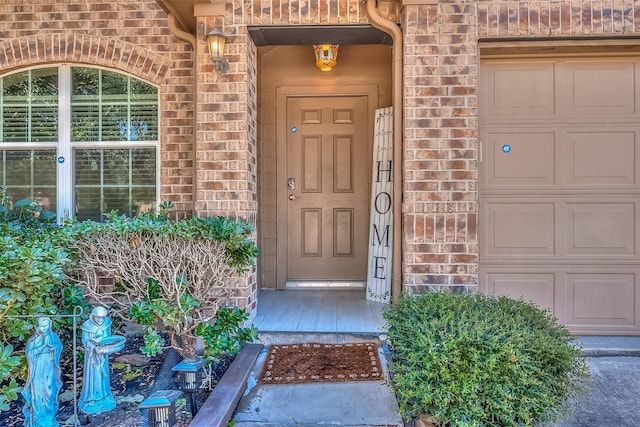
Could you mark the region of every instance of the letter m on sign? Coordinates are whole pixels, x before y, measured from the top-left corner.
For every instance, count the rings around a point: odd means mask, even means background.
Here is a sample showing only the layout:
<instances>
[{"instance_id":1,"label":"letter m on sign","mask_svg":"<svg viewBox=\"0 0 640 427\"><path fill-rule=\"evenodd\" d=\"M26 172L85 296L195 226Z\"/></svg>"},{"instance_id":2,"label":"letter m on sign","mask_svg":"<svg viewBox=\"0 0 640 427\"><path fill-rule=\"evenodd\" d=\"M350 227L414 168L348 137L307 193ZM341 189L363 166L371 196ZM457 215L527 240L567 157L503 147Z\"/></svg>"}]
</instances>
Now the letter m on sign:
<instances>
[{"instance_id":1,"label":"letter m on sign","mask_svg":"<svg viewBox=\"0 0 640 427\"><path fill-rule=\"evenodd\" d=\"M388 303L390 299L391 287L392 247L393 237L393 143L393 107L376 110L373 158L372 188L370 222L367 285L367 300Z\"/></svg>"}]
</instances>

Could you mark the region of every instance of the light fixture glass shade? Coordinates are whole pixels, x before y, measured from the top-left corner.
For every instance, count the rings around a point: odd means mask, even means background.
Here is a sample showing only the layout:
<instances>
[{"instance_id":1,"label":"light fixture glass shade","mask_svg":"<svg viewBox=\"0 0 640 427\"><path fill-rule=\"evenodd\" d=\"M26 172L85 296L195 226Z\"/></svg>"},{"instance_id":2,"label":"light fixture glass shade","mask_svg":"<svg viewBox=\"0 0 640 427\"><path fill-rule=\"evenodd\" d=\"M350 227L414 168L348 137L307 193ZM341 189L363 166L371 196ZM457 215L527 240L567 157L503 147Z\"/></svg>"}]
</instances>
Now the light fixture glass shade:
<instances>
[{"instance_id":1,"label":"light fixture glass shade","mask_svg":"<svg viewBox=\"0 0 640 427\"><path fill-rule=\"evenodd\" d=\"M214 62L221 61L224 59L224 54L225 36L217 28L207 34L206 39L209 49L210 54Z\"/></svg>"},{"instance_id":2,"label":"light fixture glass shade","mask_svg":"<svg viewBox=\"0 0 640 427\"><path fill-rule=\"evenodd\" d=\"M339 45L321 44L323 45L314 45L314 49L316 61L316 65L320 70L325 71L331 71L337 62L338 49Z\"/></svg>"}]
</instances>

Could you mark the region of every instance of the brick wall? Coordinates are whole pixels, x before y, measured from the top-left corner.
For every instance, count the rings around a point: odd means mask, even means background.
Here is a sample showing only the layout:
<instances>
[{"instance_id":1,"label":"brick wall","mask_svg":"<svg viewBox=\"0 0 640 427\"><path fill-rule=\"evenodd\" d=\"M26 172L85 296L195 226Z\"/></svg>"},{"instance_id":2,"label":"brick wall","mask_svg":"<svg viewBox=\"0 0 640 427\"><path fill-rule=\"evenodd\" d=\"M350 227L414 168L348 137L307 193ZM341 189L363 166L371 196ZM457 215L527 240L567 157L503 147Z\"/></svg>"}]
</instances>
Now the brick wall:
<instances>
[{"instance_id":1,"label":"brick wall","mask_svg":"<svg viewBox=\"0 0 640 427\"><path fill-rule=\"evenodd\" d=\"M257 217L258 113L257 50L247 33L247 25L310 25L367 23L364 2L357 0L327 0L293 1L277 0L229 1L222 16L198 17L196 51L169 33L166 14L153 0L140 2L7 0L0 7L0 74L31 66L62 61L100 66L122 71L158 85L161 93L161 199L174 201L179 211L201 215L226 215L254 221ZM478 38L613 37L640 35L640 6L636 0L448 1L423 0L425 4L401 4L394 1L378 1L381 15L401 23L404 35L403 100L404 129L403 280L406 289L420 291L444 286L466 288L478 284L478 241L476 229L478 202L478 122L477 99L479 57ZM215 72L203 38L216 25L229 37L225 54L231 67L226 75ZM240 279L245 285L239 294L247 306L255 307L256 271ZM194 104L194 84L198 90L197 113Z\"/></svg>"},{"instance_id":2,"label":"brick wall","mask_svg":"<svg viewBox=\"0 0 640 427\"><path fill-rule=\"evenodd\" d=\"M193 57L190 45L175 38L169 31L166 13L152 0L135 2L87 1L83 0L60 2L48 0L38 1L8 0L0 4L0 74L10 73L24 67L60 62L69 62L103 67L127 73L159 86L161 95L161 199L173 201L180 216L191 215L193 208Z\"/></svg>"},{"instance_id":3,"label":"brick wall","mask_svg":"<svg viewBox=\"0 0 640 427\"><path fill-rule=\"evenodd\" d=\"M411 291L423 291L439 288L443 285L461 287L477 285L478 263L478 248L476 231L477 211L477 79L478 75L475 8L474 4L442 4L423 6L406 6L403 23L405 45L404 82L404 181L403 224L405 228L404 287Z\"/></svg>"},{"instance_id":4,"label":"brick wall","mask_svg":"<svg viewBox=\"0 0 640 427\"><path fill-rule=\"evenodd\" d=\"M446 288L457 291L476 286L478 279L478 238L476 229L478 206L478 99L479 39L601 36L608 38L640 34L640 4L635 0L586 1L454 1L426 1L421 5L405 5L402 19L405 47L404 54L404 200L403 207L404 241L403 282L406 289L415 292Z\"/></svg>"}]
</instances>

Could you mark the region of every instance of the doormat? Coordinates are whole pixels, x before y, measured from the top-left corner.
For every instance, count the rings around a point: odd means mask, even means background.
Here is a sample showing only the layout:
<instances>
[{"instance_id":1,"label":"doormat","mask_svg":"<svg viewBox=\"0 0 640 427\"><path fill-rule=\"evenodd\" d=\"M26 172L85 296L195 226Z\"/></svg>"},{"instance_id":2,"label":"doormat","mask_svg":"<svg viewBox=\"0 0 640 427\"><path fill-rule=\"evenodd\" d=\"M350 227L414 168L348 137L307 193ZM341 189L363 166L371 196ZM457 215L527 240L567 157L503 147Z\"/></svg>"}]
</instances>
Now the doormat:
<instances>
[{"instance_id":1,"label":"doormat","mask_svg":"<svg viewBox=\"0 0 640 427\"><path fill-rule=\"evenodd\" d=\"M304 344L280 345L271 345L260 377L261 382L265 384L289 384L321 382L370 381L381 380L383 376L376 343L323 344L315 343L306 343Z\"/></svg>"}]
</instances>

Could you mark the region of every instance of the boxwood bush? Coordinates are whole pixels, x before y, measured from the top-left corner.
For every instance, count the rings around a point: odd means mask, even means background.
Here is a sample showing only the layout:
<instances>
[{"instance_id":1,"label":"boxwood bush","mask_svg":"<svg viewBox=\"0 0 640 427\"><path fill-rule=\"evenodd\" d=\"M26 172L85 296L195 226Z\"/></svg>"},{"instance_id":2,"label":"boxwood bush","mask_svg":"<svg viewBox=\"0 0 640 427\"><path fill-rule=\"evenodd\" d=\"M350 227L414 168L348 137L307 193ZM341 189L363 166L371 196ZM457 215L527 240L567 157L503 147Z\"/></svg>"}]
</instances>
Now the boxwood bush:
<instances>
[{"instance_id":1,"label":"boxwood bush","mask_svg":"<svg viewBox=\"0 0 640 427\"><path fill-rule=\"evenodd\" d=\"M539 423L558 420L568 413L570 400L585 387L589 375L584 358L580 356L580 347L565 327L557 323L557 319L534 305L520 300L474 294L430 293L416 296L405 295L383 312L389 327L389 339L392 350L391 379L403 417L410 419L426 413L434 424L444 426L530 426Z\"/></svg>"}]
</instances>

